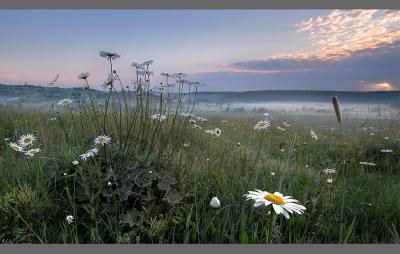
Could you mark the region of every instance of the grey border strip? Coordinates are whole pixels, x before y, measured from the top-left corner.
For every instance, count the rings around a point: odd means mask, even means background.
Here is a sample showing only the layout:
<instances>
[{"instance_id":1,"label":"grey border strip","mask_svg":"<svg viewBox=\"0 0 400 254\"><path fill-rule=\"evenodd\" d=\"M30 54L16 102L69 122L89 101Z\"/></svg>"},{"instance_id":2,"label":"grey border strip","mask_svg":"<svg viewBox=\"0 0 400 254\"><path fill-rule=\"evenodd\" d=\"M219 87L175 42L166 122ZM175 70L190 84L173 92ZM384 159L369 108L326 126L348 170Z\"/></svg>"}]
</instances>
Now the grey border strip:
<instances>
[{"instance_id":1,"label":"grey border strip","mask_svg":"<svg viewBox=\"0 0 400 254\"><path fill-rule=\"evenodd\" d=\"M202 254L209 253L227 253L231 254L242 253L250 254L261 253L275 253L279 254L292 253L302 253L306 254L313 253L326 254L349 253L355 253L372 254L381 253L390 254L399 253L400 245L269 245L181 245L95 245L29 245L23 244L21 245L4 245L0 247L0 252L9 254L18 253L27 253L32 254L37 253L44 254L49 253L53 254L74 253L83 253L88 254L92 253L101 254L105 254L116 253L120 254L129 253L159 253L157 254L178 253Z\"/></svg>"},{"instance_id":2,"label":"grey border strip","mask_svg":"<svg viewBox=\"0 0 400 254\"><path fill-rule=\"evenodd\" d=\"M53 0L0 0L0 8L7 9L125 9L129 8L138 9L359 9L400 9L400 1L398 0L308 0L217 0L71 0L67 1Z\"/></svg>"}]
</instances>

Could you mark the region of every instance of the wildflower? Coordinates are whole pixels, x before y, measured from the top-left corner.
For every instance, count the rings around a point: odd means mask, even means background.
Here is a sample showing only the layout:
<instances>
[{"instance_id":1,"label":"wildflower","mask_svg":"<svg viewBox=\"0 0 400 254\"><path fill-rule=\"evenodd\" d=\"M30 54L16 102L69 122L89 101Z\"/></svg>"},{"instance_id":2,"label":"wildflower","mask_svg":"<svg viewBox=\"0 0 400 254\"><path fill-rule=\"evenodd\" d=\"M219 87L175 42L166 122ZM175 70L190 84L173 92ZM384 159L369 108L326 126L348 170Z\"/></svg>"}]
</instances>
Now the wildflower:
<instances>
[{"instance_id":1,"label":"wildflower","mask_svg":"<svg viewBox=\"0 0 400 254\"><path fill-rule=\"evenodd\" d=\"M23 147L25 147L33 144L33 141L36 139L33 134L25 134L27 135L22 135L18 141L19 144Z\"/></svg>"},{"instance_id":2,"label":"wildflower","mask_svg":"<svg viewBox=\"0 0 400 254\"><path fill-rule=\"evenodd\" d=\"M284 149L280 149L281 152L284 152L286 150Z\"/></svg>"},{"instance_id":3,"label":"wildflower","mask_svg":"<svg viewBox=\"0 0 400 254\"><path fill-rule=\"evenodd\" d=\"M82 72L84 73L80 73L77 77L77 78L83 80L85 80L91 75L87 72Z\"/></svg>"},{"instance_id":4,"label":"wildflower","mask_svg":"<svg viewBox=\"0 0 400 254\"><path fill-rule=\"evenodd\" d=\"M135 63L137 62L132 62L131 65L132 66L136 68L137 69L142 69L143 67L143 65L141 64Z\"/></svg>"},{"instance_id":5,"label":"wildflower","mask_svg":"<svg viewBox=\"0 0 400 254\"><path fill-rule=\"evenodd\" d=\"M391 153L394 151L391 149L382 149L381 152L384 153Z\"/></svg>"},{"instance_id":6,"label":"wildflower","mask_svg":"<svg viewBox=\"0 0 400 254\"><path fill-rule=\"evenodd\" d=\"M311 129L310 134L311 134L311 138L317 140L318 140L318 137L315 132Z\"/></svg>"},{"instance_id":7,"label":"wildflower","mask_svg":"<svg viewBox=\"0 0 400 254\"><path fill-rule=\"evenodd\" d=\"M292 125L286 122L283 122L283 125L286 127L290 127Z\"/></svg>"},{"instance_id":8,"label":"wildflower","mask_svg":"<svg viewBox=\"0 0 400 254\"><path fill-rule=\"evenodd\" d=\"M237 146L239 146L240 148L241 144L240 141L239 143L238 141Z\"/></svg>"},{"instance_id":9,"label":"wildflower","mask_svg":"<svg viewBox=\"0 0 400 254\"><path fill-rule=\"evenodd\" d=\"M101 135L95 138L94 142L97 146L99 144L103 146L110 143L111 139L109 136L102 134L104 135Z\"/></svg>"},{"instance_id":10,"label":"wildflower","mask_svg":"<svg viewBox=\"0 0 400 254\"><path fill-rule=\"evenodd\" d=\"M67 98L60 100L57 104L62 106L66 106L70 105L73 101L73 99Z\"/></svg>"},{"instance_id":11,"label":"wildflower","mask_svg":"<svg viewBox=\"0 0 400 254\"><path fill-rule=\"evenodd\" d=\"M66 176L67 176L67 173L65 171L63 175Z\"/></svg>"},{"instance_id":12,"label":"wildflower","mask_svg":"<svg viewBox=\"0 0 400 254\"><path fill-rule=\"evenodd\" d=\"M80 163L76 160L75 160L71 162L73 163L72 164L75 166L79 164Z\"/></svg>"},{"instance_id":13,"label":"wildflower","mask_svg":"<svg viewBox=\"0 0 400 254\"><path fill-rule=\"evenodd\" d=\"M222 124L225 124L229 121L224 120L221 121Z\"/></svg>"},{"instance_id":14,"label":"wildflower","mask_svg":"<svg viewBox=\"0 0 400 254\"><path fill-rule=\"evenodd\" d=\"M289 214L296 213L300 215L304 213L305 207L299 204L297 200L290 196L284 196L280 192L270 193L266 191L257 190L255 191L250 191L243 196L248 200L255 200L254 207L264 206L266 207L271 205L276 214L283 214L287 220L289 218Z\"/></svg>"},{"instance_id":15,"label":"wildflower","mask_svg":"<svg viewBox=\"0 0 400 254\"><path fill-rule=\"evenodd\" d=\"M192 119L190 119L189 122L191 124L195 124L196 122L196 120Z\"/></svg>"},{"instance_id":16,"label":"wildflower","mask_svg":"<svg viewBox=\"0 0 400 254\"><path fill-rule=\"evenodd\" d=\"M108 186L112 186L112 183L108 181L107 184Z\"/></svg>"},{"instance_id":17,"label":"wildflower","mask_svg":"<svg viewBox=\"0 0 400 254\"><path fill-rule=\"evenodd\" d=\"M205 130L205 133L213 135L215 134L214 130Z\"/></svg>"},{"instance_id":18,"label":"wildflower","mask_svg":"<svg viewBox=\"0 0 400 254\"><path fill-rule=\"evenodd\" d=\"M281 131L285 131L287 130L279 126L276 128Z\"/></svg>"},{"instance_id":19,"label":"wildflower","mask_svg":"<svg viewBox=\"0 0 400 254\"><path fill-rule=\"evenodd\" d=\"M214 134L217 138L218 137L221 135L222 132L223 131L218 128L215 128L214 130Z\"/></svg>"},{"instance_id":20,"label":"wildflower","mask_svg":"<svg viewBox=\"0 0 400 254\"><path fill-rule=\"evenodd\" d=\"M333 179L331 178L329 178L325 181L329 184L333 183Z\"/></svg>"},{"instance_id":21,"label":"wildflower","mask_svg":"<svg viewBox=\"0 0 400 254\"><path fill-rule=\"evenodd\" d=\"M266 120L261 121L257 122L255 126L254 127L255 130L259 130L268 129L268 128L270 125L270 121Z\"/></svg>"},{"instance_id":22,"label":"wildflower","mask_svg":"<svg viewBox=\"0 0 400 254\"><path fill-rule=\"evenodd\" d=\"M270 117L270 114L266 112L266 113L263 114L263 116L267 118L268 117Z\"/></svg>"},{"instance_id":23,"label":"wildflower","mask_svg":"<svg viewBox=\"0 0 400 254\"><path fill-rule=\"evenodd\" d=\"M213 208L220 208L221 204L220 200L216 197L213 197L210 202L210 206Z\"/></svg>"},{"instance_id":24,"label":"wildflower","mask_svg":"<svg viewBox=\"0 0 400 254\"><path fill-rule=\"evenodd\" d=\"M9 142L9 145L14 151L21 152L23 151L23 147L15 143L11 142L10 144Z\"/></svg>"},{"instance_id":25,"label":"wildflower","mask_svg":"<svg viewBox=\"0 0 400 254\"><path fill-rule=\"evenodd\" d=\"M116 53L108 51L100 51L99 54L100 56L108 59L109 60L114 60L121 57L120 56L120 55Z\"/></svg>"},{"instance_id":26,"label":"wildflower","mask_svg":"<svg viewBox=\"0 0 400 254\"><path fill-rule=\"evenodd\" d=\"M184 146L186 148L188 148L190 146L189 143L184 143L183 147Z\"/></svg>"},{"instance_id":27,"label":"wildflower","mask_svg":"<svg viewBox=\"0 0 400 254\"><path fill-rule=\"evenodd\" d=\"M275 172L271 172L270 174L271 176L275 176L277 174Z\"/></svg>"},{"instance_id":28,"label":"wildflower","mask_svg":"<svg viewBox=\"0 0 400 254\"><path fill-rule=\"evenodd\" d=\"M387 140L390 138L386 136L385 135L384 139Z\"/></svg>"},{"instance_id":29,"label":"wildflower","mask_svg":"<svg viewBox=\"0 0 400 254\"><path fill-rule=\"evenodd\" d=\"M370 136L374 136L376 134L374 133L370 133Z\"/></svg>"},{"instance_id":30,"label":"wildflower","mask_svg":"<svg viewBox=\"0 0 400 254\"><path fill-rule=\"evenodd\" d=\"M24 154L27 156L33 157L35 154L40 152L42 150L39 148L33 148L35 149L30 149L25 152Z\"/></svg>"},{"instance_id":31,"label":"wildflower","mask_svg":"<svg viewBox=\"0 0 400 254\"><path fill-rule=\"evenodd\" d=\"M161 114L155 114L151 116L152 121L153 120L157 120L161 122L167 119L167 117L165 115Z\"/></svg>"},{"instance_id":32,"label":"wildflower","mask_svg":"<svg viewBox=\"0 0 400 254\"><path fill-rule=\"evenodd\" d=\"M48 120L52 121L54 121L58 120L54 117L55 118L51 118Z\"/></svg>"},{"instance_id":33,"label":"wildflower","mask_svg":"<svg viewBox=\"0 0 400 254\"><path fill-rule=\"evenodd\" d=\"M307 168L309 168L309 165L307 164L304 166Z\"/></svg>"},{"instance_id":34,"label":"wildflower","mask_svg":"<svg viewBox=\"0 0 400 254\"><path fill-rule=\"evenodd\" d=\"M93 157L98 153L99 149L98 148L95 148L91 149L87 151L86 152L86 153L80 155L80 158L84 161L85 161L89 158Z\"/></svg>"},{"instance_id":35,"label":"wildflower","mask_svg":"<svg viewBox=\"0 0 400 254\"><path fill-rule=\"evenodd\" d=\"M326 174L335 174L337 172L335 168L329 169L331 168L326 168L328 169L323 169L322 172Z\"/></svg>"},{"instance_id":36,"label":"wildflower","mask_svg":"<svg viewBox=\"0 0 400 254\"><path fill-rule=\"evenodd\" d=\"M193 127L198 129L202 129L202 127L196 124L194 124Z\"/></svg>"},{"instance_id":37,"label":"wildflower","mask_svg":"<svg viewBox=\"0 0 400 254\"><path fill-rule=\"evenodd\" d=\"M68 215L66 218L66 219L68 223L69 224L73 223L74 217L72 215Z\"/></svg>"},{"instance_id":38,"label":"wildflower","mask_svg":"<svg viewBox=\"0 0 400 254\"><path fill-rule=\"evenodd\" d=\"M360 165L371 166L376 166L376 164L371 162L359 162Z\"/></svg>"}]
</instances>

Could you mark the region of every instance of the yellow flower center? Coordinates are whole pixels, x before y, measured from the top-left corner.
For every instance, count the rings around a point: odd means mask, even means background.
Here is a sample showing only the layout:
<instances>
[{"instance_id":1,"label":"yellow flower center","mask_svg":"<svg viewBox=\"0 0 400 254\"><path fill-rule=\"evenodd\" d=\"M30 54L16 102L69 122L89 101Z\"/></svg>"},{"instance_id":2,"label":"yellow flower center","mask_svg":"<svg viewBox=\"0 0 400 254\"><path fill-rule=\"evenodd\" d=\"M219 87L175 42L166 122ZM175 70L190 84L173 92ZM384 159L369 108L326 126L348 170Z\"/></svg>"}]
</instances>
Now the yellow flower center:
<instances>
[{"instance_id":1,"label":"yellow flower center","mask_svg":"<svg viewBox=\"0 0 400 254\"><path fill-rule=\"evenodd\" d=\"M104 137L100 137L99 140L101 142L105 142L106 140L106 138Z\"/></svg>"},{"instance_id":2,"label":"yellow flower center","mask_svg":"<svg viewBox=\"0 0 400 254\"><path fill-rule=\"evenodd\" d=\"M264 196L265 199L278 205L282 205L285 204L285 203L282 197L276 195L271 193L268 194Z\"/></svg>"},{"instance_id":3,"label":"yellow flower center","mask_svg":"<svg viewBox=\"0 0 400 254\"><path fill-rule=\"evenodd\" d=\"M32 139L28 137L26 139L25 137L23 141L26 143L28 143L32 141Z\"/></svg>"}]
</instances>

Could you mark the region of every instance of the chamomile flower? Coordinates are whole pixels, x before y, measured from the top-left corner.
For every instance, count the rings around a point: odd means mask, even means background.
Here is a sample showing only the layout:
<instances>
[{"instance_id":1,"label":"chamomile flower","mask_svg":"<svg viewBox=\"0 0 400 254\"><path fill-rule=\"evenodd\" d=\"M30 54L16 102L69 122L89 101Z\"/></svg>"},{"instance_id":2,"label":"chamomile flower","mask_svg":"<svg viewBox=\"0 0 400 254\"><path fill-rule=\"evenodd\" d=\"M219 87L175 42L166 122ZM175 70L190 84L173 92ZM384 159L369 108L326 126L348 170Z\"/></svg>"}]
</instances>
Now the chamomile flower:
<instances>
[{"instance_id":1,"label":"chamomile flower","mask_svg":"<svg viewBox=\"0 0 400 254\"><path fill-rule=\"evenodd\" d=\"M337 172L335 168L330 169L332 168L325 168L327 169L323 169L322 172L326 174L335 174Z\"/></svg>"},{"instance_id":2,"label":"chamomile flower","mask_svg":"<svg viewBox=\"0 0 400 254\"><path fill-rule=\"evenodd\" d=\"M215 134L214 130L205 130L205 133L212 135L214 135Z\"/></svg>"},{"instance_id":3,"label":"chamomile flower","mask_svg":"<svg viewBox=\"0 0 400 254\"><path fill-rule=\"evenodd\" d=\"M99 135L99 136L95 138L94 142L97 146L99 144L103 146L106 145L108 145L110 143L111 139L109 136L102 134L104 135Z\"/></svg>"},{"instance_id":4,"label":"chamomile flower","mask_svg":"<svg viewBox=\"0 0 400 254\"><path fill-rule=\"evenodd\" d=\"M19 152L23 152L23 147L19 145L16 143L11 142L10 144L9 142L9 146L15 151Z\"/></svg>"},{"instance_id":5,"label":"chamomile flower","mask_svg":"<svg viewBox=\"0 0 400 254\"><path fill-rule=\"evenodd\" d=\"M35 154L40 152L42 150L39 148L33 148L35 149L30 149L25 152L24 154L27 156L33 157Z\"/></svg>"},{"instance_id":6,"label":"chamomile flower","mask_svg":"<svg viewBox=\"0 0 400 254\"><path fill-rule=\"evenodd\" d=\"M318 140L318 136L316 134L312 129L310 132L312 140L313 139Z\"/></svg>"},{"instance_id":7,"label":"chamomile flower","mask_svg":"<svg viewBox=\"0 0 400 254\"><path fill-rule=\"evenodd\" d=\"M281 131L285 131L287 130L279 126L276 128Z\"/></svg>"},{"instance_id":8,"label":"chamomile flower","mask_svg":"<svg viewBox=\"0 0 400 254\"><path fill-rule=\"evenodd\" d=\"M98 153L99 149L97 148L94 148L90 149L83 154L80 155L80 158L84 161L85 161L90 158L95 156Z\"/></svg>"},{"instance_id":9,"label":"chamomile flower","mask_svg":"<svg viewBox=\"0 0 400 254\"><path fill-rule=\"evenodd\" d=\"M270 121L266 120L261 121L257 122L255 126L254 127L255 130L261 130L268 129L270 126Z\"/></svg>"},{"instance_id":10,"label":"chamomile flower","mask_svg":"<svg viewBox=\"0 0 400 254\"><path fill-rule=\"evenodd\" d=\"M33 141L36 139L34 135L32 134L25 134L27 135L22 135L18 141L19 145L22 145L20 146L25 147L33 144Z\"/></svg>"},{"instance_id":11,"label":"chamomile flower","mask_svg":"<svg viewBox=\"0 0 400 254\"><path fill-rule=\"evenodd\" d=\"M73 99L67 98L60 100L57 104L61 106L66 106L70 105L73 101Z\"/></svg>"},{"instance_id":12,"label":"chamomile flower","mask_svg":"<svg viewBox=\"0 0 400 254\"><path fill-rule=\"evenodd\" d=\"M299 201L290 196L284 196L280 192L270 193L266 191L257 190L253 191L250 191L243 196L248 200L254 200L254 207L265 206L265 207L272 206L276 214L280 214L284 215L286 219L289 219L289 215L295 213L300 215L303 214L306 208L298 203Z\"/></svg>"},{"instance_id":13,"label":"chamomile flower","mask_svg":"<svg viewBox=\"0 0 400 254\"><path fill-rule=\"evenodd\" d=\"M360 165L371 166L376 166L376 164L371 162L359 162Z\"/></svg>"},{"instance_id":14,"label":"chamomile flower","mask_svg":"<svg viewBox=\"0 0 400 254\"><path fill-rule=\"evenodd\" d=\"M214 130L214 134L216 137L220 137L220 136L222 132L223 131L218 128L215 128Z\"/></svg>"},{"instance_id":15,"label":"chamomile flower","mask_svg":"<svg viewBox=\"0 0 400 254\"><path fill-rule=\"evenodd\" d=\"M74 219L75 218L71 215L67 215L69 216L66 216L66 219L68 223L69 224L73 223Z\"/></svg>"},{"instance_id":16,"label":"chamomile flower","mask_svg":"<svg viewBox=\"0 0 400 254\"><path fill-rule=\"evenodd\" d=\"M161 114L155 114L151 116L152 121L153 120L157 120L161 122L167 119L167 117L165 115Z\"/></svg>"}]
</instances>

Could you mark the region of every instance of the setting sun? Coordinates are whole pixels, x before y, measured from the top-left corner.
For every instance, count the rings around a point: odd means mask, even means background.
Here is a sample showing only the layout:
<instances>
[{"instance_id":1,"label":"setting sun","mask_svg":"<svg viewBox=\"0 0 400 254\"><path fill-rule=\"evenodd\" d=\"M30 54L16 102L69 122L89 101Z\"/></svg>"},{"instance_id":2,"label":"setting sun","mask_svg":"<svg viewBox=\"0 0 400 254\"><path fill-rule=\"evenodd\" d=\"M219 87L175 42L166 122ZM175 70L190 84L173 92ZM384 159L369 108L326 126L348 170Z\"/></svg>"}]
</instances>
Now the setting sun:
<instances>
[{"instance_id":1,"label":"setting sun","mask_svg":"<svg viewBox=\"0 0 400 254\"><path fill-rule=\"evenodd\" d=\"M380 90L384 90L388 91L392 90L392 85L386 82L384 83L380 83L375 85L376 88Z\"/></svg>"}]
</instances>

